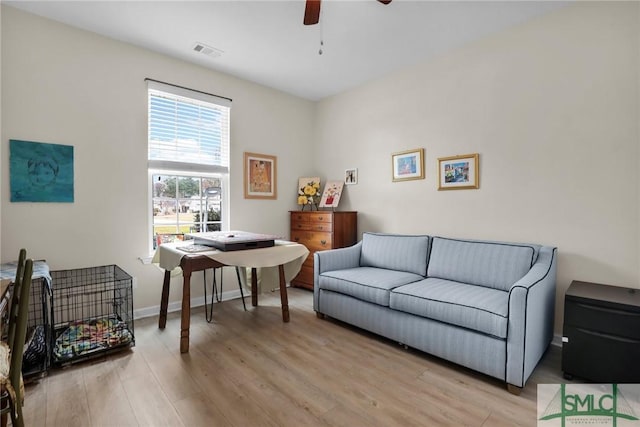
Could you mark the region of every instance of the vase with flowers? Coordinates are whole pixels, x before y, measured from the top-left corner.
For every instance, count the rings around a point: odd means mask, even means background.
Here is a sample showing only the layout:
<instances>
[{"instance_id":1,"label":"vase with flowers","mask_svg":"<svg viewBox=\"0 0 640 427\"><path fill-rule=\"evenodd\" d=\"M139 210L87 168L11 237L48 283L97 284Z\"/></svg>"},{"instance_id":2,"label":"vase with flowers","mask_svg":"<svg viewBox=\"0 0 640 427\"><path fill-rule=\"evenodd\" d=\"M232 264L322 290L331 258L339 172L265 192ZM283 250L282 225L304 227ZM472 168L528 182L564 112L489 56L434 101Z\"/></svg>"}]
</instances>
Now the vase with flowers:
<instances>
[{"instance_id":1,"label":"vase with flowers","mask_svg":"<svg viewBox=\"0 0 640 427\"><path fill-rule=\"evenodd\" d=\"M318 211L318 205L320 202L321 197L320 190L320 177L306 177L299 179L297 204L301 205L301 210L304 210L307 205L311 211L314 205Z\"/></svg>"}]
</instances>

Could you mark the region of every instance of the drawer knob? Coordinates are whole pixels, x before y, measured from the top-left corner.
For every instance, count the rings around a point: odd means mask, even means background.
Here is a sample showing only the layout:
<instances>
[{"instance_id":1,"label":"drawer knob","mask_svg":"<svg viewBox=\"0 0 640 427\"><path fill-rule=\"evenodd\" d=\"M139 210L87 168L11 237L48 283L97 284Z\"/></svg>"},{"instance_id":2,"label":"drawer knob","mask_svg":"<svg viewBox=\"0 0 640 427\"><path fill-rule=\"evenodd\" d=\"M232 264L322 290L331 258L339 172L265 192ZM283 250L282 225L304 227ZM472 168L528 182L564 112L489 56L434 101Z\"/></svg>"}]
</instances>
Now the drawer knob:
<instances>
[{"instance_id":1,"label":"drawer knob","mask_svg":"<svg viewBox=\"0 0 640 427\"><path fill-rule=\"evenodd\" d=\"M323 219L323 218L321 215L319 218L319 221L322 221Z\"/></svg>"},{"instance_id":2,"label":"drawer knob","mask_svg":"<svg viewBox=\"0 0 640 427\"><path fill-rule=\"evenodd\" d=\"M321 243L323 246L326 245L326 240L321 240Z\"/></svg>"},{"instance_id":3,"label":"drawer knob","mask_svg":"<svg viewBox=\"0 0 640 427\"><path fill-rule=\"evenodd\" d=\"M299 237L295 237L294 241L295 240L297 243L299 241Z\"/></svg>"}]
</instances>

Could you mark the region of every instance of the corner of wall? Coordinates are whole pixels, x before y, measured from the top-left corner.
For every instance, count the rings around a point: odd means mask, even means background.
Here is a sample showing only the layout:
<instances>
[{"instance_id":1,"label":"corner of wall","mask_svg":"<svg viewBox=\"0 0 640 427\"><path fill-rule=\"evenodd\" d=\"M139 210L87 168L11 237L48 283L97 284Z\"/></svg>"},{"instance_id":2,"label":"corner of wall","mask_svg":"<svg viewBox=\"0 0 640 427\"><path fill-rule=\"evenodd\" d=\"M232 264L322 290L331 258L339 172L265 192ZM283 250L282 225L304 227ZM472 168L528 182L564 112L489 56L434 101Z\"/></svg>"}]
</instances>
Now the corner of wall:
<instances>
[{"instance_id":1,"label":"corner of wall","mask_svg":"<svg viewBox=\"0 0 640 427\"><path fill-rule=\"evenodd\" d=\"M0 177L2 177L3 171L2 165L3 161L2 152L2 141L4 141L4 137L2 131L2 116L1 112L3 111L2 104L2 26L2 11L3 7L0 2ZM0 203L0 262L2 259L2 237L1 233L2 229L2 207L5 203ZM2 200L2 192L0 187L0 200Z\"/></svg>"}]
</instances>

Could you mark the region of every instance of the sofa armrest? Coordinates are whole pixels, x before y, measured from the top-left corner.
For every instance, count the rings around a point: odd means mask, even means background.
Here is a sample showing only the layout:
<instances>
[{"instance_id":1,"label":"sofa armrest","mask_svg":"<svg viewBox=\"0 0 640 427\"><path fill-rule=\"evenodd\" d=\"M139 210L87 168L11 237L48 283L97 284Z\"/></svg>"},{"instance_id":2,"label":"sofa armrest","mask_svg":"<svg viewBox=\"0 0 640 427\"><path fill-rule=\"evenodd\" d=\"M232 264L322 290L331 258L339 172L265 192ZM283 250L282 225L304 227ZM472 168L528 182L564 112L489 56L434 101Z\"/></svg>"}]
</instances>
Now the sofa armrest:
<instances>
[{"instance_id":1,"label":"sofa armrest","mask_svg":"<svg viewBox=\"0 0 640 427\"><path fill-rule=\"evenodd\" d=\"M314 253L314 308L317 312L319 289L318 283L320 274L327 271L332 271L358 267L360 266L360 258L362 245L361 241L349 247L320 251Z\"/></svg>"},{"instance_id":2,"label":"sofa armrest","mask_svg":"<svg viewBox=\"0 0 640 427\"><path fill-rule=\"evenodd\" d=\"M556 276L557 248L545 246L541 248L536 262L528 273L511 287L509 294L506 382L519 387L524 387L525 383L550 343L553 337L556 293Z\"/></svg>"},{"instance_id":3,"label":"sofa armrest","mask_svg":"<svg viewBox=\"0 0 640 427\"><path fill-rule=\"evenodd\" d=\"M361 241L349 247L314 252L314 276L321 274L324 272L359 267L360 265L360 258L362 243Z\"/></svg>"}]
</instances>

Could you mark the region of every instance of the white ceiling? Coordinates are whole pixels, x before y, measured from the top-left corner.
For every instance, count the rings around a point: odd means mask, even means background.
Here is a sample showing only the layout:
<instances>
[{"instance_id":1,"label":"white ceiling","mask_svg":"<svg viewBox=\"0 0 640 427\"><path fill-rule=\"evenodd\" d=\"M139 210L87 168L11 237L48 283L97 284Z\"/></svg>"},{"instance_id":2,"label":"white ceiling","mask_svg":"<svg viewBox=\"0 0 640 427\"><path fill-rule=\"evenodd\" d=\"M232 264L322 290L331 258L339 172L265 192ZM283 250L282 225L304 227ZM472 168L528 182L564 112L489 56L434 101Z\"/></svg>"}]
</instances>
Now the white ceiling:
<instances>
[{"instance_id":1,"label":"white ceiling","mask_svg":"<svg viewBox=\"0 0 640 427\"><path fill-rule=\"evenodd\" d=\"M521 23L563 6L568 2L539 1L439 1L393 0L388 6L373 0L326 0L322 2L320 24L308 27L302 24L305 0L273 1L222 1L211 1L3 1L4 4L112 38L233 75L312 100L317 100L349 89L403 67L423 61L476 39ZM197 41L224 51L220 57L212 58L195 52L191 49ZM323 55L319 54L320 39L324 40Z\"/></svg>"}]
</instances>

